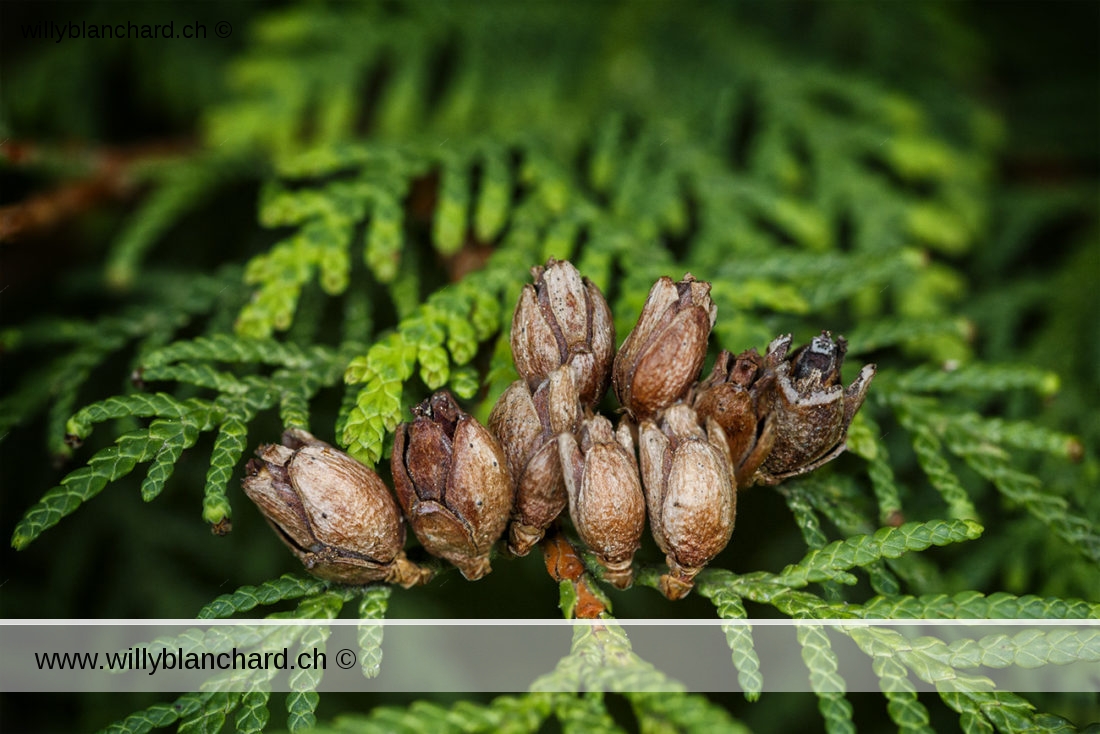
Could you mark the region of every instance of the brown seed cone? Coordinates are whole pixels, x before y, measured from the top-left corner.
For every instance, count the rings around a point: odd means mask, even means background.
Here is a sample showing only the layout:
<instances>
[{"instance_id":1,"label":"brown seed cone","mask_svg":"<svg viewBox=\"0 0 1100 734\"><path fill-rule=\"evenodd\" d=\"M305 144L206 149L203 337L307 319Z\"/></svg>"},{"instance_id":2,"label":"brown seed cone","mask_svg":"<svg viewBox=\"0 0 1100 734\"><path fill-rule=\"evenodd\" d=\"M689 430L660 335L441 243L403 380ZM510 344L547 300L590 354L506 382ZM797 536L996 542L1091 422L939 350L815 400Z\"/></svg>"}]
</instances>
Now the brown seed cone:
<instances>
[{"instance_id":1,"label":"brown seed cone","mask_svg":"<svg viewBox=\"0 0 1100 734\"><path fill-rule=\"evenodd\" d=\"M770 390L770 414L775 423L775 439L771 452L757 472L757 480L765 484L774 485L788 478L812 471L840 455L846 448L847 431L852 419L864 401L868 387L876 372L875 365L865 365L856 380L846 389L842 385L840 371L848 345L842 336L833 342L829 332L824 331L809 344L786 356L792 340L790 335L777 337L770 345L765 359L766 369L774 373L775 381Z\"/></svg>"},{"instance_id":2,"label":"brown seed cone","mask_svg":"<svg viewBox=\"0 0 1100 734\"><path fill-rule=\"evenodd\" d=\"M579 443L572 433L562 433L558 438L560 457L569 498L570 515L579 536L606 569L605 579L620 589L628 588L633 581L632 561L645 527L645 501L639 478L633 442L628 426L621 424L618 432L613 434L610 421L603 416L595 415L587 418L581 427Z\"/></svg>"},{"instance_id":3,"label":"brown seed cone","mask_svg":"<svg viewBox=\"0 0 1100 734\"><path fill-rule=\"evenodd\" d=\"M517 381L508 388L495 405L489 419L489 429L504 447L511 475L515 483L515 498L509 530L508 551L518 556L526 555L566 506L568 499L558 452L556 437L561 433L573 431L580 419L580 407L574 380L574 370L568 365L554 370L532 395L524 380Z\"/></svg>"},{"instance_id":4,"label":"brown seed cone","mask_svg":"<svg viewBox=\"0 0 1100 734\"><path fill-rule=\"evenodd\" d=\"M717 309L709 297L710 283L696 280L688 273L682 281L675 283L668 277L662 277L653 286L636 325L624 342L614 361L612 383L620 404L637 420L646 420L685 397L697 378L706 355L709 333L715 321Z\"/></svg>"},{"instance_id":5,"label":"brown seed cone","mask_svg":"<svg viewBox=\"0 0 1100 734\"><path fill-rule=\"evenodd\" d=\"M728 444L721 428L713 419L708 421L706 434L699 426L695 412L684 404L677 404L662 412L655 421L644 421L640 427L640 463L652 533L659 548L665 553L670 570L669 579L663 583L668 598L679 598L691 590L693 577L728 544L734 527L736 498L729 465Z\"/></svg>"},{"instance_id":6,"label":"brown seed cone","mask_svg":"<svg viewBox=\"0 0 1100 734\"><path fill-rule=\"evenodd\" d=\"M771 452L774 442L774 423L769 414L771 391L774 381L774 374L764 368L764 360L754 348L741 353L735 358L726 349L720 352L710 375L695 388L692 404L701 422L712 419L720 425L727 438L736 486L743 489L754 483L756 470Z\"/></svg>"},{"instance_id":7,"label":"brown seed cone","mask_svg":"<svg viewBox=\"0 0 1100 734\"><path fill-rule=\"evenodd\" d=\"M351 457L300 429L289 429L283 435L283 445L262 445L255 453L260 458L250 460L242 485L246 494L257 506L282 540L302 562L311 574L327 580L356 585L376 581L387 581L407 586L427 582L432 573L408 561L402 550L405 534L404 524L393 497L377 474Z\"/></svg>"},{"instance_id":8,"label":"brown seed cone","mask_svg":"<svg viewBox=\"0 0 1100 734\"><path fill-rule=\"evenodd\" d=\"M609 308L601 292L570 263L551 258L545 267L532 268L535 283L524 287L514 313L510 339L516 369L533 392L558 367L568 364L573 365L579 398L585 406L596 406L607 390L615 344L614 326Z\"/></svg>"},{"instance_id":9,"label":"brown seed cone","mask_svg":"<svg viewBox=\"0 0 1100 734\"><path fill-rule=\"evenodd\" d=\"M416 418L412 424L403 424L397 429L391 463L397 497L416 535L426 550L453 563L467 579L476 580L491 571L489 556L492 545L503 533L513 501L513 489L504 453L497 441L481 424L459 408L449 392L439 391L413 409Z\"/></svg>"}]
</instances>

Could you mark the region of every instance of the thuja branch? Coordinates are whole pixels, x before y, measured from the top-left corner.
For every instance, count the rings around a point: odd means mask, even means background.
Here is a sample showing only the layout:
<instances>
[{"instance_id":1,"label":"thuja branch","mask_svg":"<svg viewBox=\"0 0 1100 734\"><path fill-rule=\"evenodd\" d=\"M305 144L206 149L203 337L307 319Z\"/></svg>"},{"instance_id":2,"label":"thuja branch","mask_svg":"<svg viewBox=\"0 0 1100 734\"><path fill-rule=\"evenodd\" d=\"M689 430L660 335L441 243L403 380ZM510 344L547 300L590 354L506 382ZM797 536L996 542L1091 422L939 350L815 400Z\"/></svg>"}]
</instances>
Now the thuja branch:
<instances>
[{"instance_id":1,"label":"thuja branch","mask_svg":"<svg viewBox=\"0 0 1100 734\"><path fill-rule=\"evenodd\" d=\"M30 141L8 140L0 145L0 159L13 166L60 171L67 180L48 189L30 195L21 201L0 207L0 243L43 235L69 221L111 200L126 198L135 192L139 169L152 163L180 158L193 150L193 142L171 141L145 143L124 147L101 147L71 146L62 148Z\"/></svg>"}]
</instances>

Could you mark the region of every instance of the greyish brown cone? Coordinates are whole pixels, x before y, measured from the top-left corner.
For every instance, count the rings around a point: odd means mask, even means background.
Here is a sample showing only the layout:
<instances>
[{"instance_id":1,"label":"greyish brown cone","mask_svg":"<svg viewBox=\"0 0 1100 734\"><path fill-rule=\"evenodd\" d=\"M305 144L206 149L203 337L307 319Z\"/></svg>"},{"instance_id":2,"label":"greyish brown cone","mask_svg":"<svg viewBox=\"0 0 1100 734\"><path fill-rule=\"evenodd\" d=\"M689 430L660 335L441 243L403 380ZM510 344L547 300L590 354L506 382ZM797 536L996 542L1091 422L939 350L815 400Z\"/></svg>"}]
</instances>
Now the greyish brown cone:
<instances>
[{"instance_id":1,"label":"greyish brown cone","mask_svg":"<svg viewBox=\"0 0 1100 734\"><path fill-rule=\"evenodd\" d=\"M735 358L726 349L720 352L710 375L696 387L692 403L702 423L711 418L721 426L728 442L736 487L744 488L754 483L757 469L769 455L774 443L774 423L769 412L774 374L764 368L764 360L754 348L743 352Z\"/></svg>"},{"instance_id":2,"label":"greyish brown cone","mask_svg":"<svg viewBox=\"0 0 1100 734\"><path fill-rule=\"evenodd\" d=\"M374 581L387 581L407 587L428 581L432 573L410 562L402 550L406 531L398 507L386 486L374 472L343 452L299 429L289 429L282 436L283 445L266 444L256 450L257 459L250 459L242 485L246 494L257 506L281 539L302 562L310 573L323 579L349 584L363 584Z\"/></svg>"},{"instance_id":3,"label":"greyish brown cone","mask_svg":"<svg viewBox=\"0 0 1100 734\"><path fill-rule=\"evenodd\" d=\"M640 427L639 449L641 469L652 534L659 548L665 553L670 572L660 580L660 589L670 599L682 598L692 589L694 576L729 543L734 528L736 497L729 467L728 444L722 428L712 419L708 421L706 433L699 427L695 411L683 404L677 404L665 410L654 420L644 421Z\"/></svg>"},{"instance_id":4,"label":"greyish brown cone","mask_svg":"<svg viewBox=\"0 0 1100 734\"><path fill-rule=\"evenodd\" d=\"M624 342L614 360L612 384L619 401L629 414L639 421L653 418L657 413L684 398L697 379L706 355L708 338L718 310L709 297L710 283L695 280L689 272L682 281L675 283L668 277L661 277L652 287L637 323Z\"/></svg>"},{"instance_id":5,"label":"greyish brown cone","mask_svg":"<svg viewBox=\"0 0 1100 734\"><path fill-rule=\"evenodd\" d=\"M630 429L624 422L614 434L609 420L598 414L585 419L579 432L580 441L571 433L562 433L558 438L561 462L569 498L570 515L579 536L606 570L605 579L618 588L626 589L633 580L632 561L645 527L645 501L640 482Z\"/></svg>"},{"instance_id":6,"label":"greyish brown cone","mask_svg":"<svg viewBox=\"0 0 1100 734\"><path fill-rule=\"evenodd\" d=\"M515 381L499 399L490 414L489 428L504 448L515 489L515 499L508 534L508 548L513 555L524 556L540 541L549 527L566 506L568 499L558 451L557 435L575 430L580 420L580 406L574 381L574 370L570 365L554 369L532 394L524 380Z\"/></svg>"},{"instance_id":7,"label":"greyish brown cone","mask_svg":"<svg viewBox=\"0 0 1100 734\"><path fill-rule=\"evenodd\" d=\"M517 370L533 392L556 369L567 364L573 365L579 398L585 406L593 407L601 400L607 389L615 345L615 335L610 310L601 292L592 282L582 276L571 263L550 258L545 267L532 268L535 284L525 285L513 315L510 339L514 362Z\"/></svg>"},{"instance_id":8,"label":"greyish brown cone","mask_svg":"<svg viewBox=\"0 0 1100 734\"><path fill-rule=\"evenodd\" d=\"M396 432L391 464L398 499L417 537L428 552L452 562L469 580L476 580L491 571L489 556L492 545L504 531L513 502L513 488L504 452L489 431L459 407L448 391L439 391L413 409L415 419L412 424L401 424Z\"/></svg>"},{"instance_id":9,"label":"greyish brown cone","mask_svg":"<svg viewBox=\"0 0 1100 734\"><path fill-rule=\"evenodd\" d=\"M852 419L864 401L868 387L876 372L875 364L865 365L853 383L846 390L842 385L840 372L848 344L842 336L833 342L829 331L824 331L809 344L786 356L792 340L790 335L778 336L769 346L765 359L765 368L775 374L775 381L771 389L771 414L775 422L775 439L771 452L756 474L761 483L775 485L788 478L810 472L840 455L846 448L846 436Z\"/></svg>"}]
</instances>

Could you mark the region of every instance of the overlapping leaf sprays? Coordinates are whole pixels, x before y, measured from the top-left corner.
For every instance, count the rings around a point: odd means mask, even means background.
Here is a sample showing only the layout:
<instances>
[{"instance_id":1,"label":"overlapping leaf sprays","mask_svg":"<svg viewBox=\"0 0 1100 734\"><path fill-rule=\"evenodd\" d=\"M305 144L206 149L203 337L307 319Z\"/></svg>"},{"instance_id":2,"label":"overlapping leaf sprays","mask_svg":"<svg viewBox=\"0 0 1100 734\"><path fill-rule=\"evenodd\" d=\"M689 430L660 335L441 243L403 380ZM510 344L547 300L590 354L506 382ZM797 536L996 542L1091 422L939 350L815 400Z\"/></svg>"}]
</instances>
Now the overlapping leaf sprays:
<instances>
[{"instance_id":1,"label":"overlapping leaf sprays","mask_svg":"<svg viewBox=\"0 0 1100 734\"><path fill-rule=\"evenodd\" d=\"M669 566L658 585L670 600L689 594L697 573L729 543L734 525L737 490L756 484L774 484L817 468L844 452L849 424L864 399L876 367L866 364L853 384L844 389L839 374L847 344L825 332L789 355L791 335L776 337L762 358L753 348L735 356L722 350L709 377L698 381L717 310L710 297L710 284L687 275L678 283L664 276L653 285L638 321L616 356L611 312L601 292L569 262L550 260L524 289L514 313L510 339L519 379L504 392L490 414L488 431L464 412L446 391L437 392L414 409L415 421L397 428L391 465L400 505L426 551L454 563L469 580L490 572L490 548L507 531L507 547L513 555L526 555L566 508L578 536L605 569L604 579L622 589L630 585L648 510L651 531ZM261 446L250 465L244 488L290 547L314 574L347 584L383 580L409 585L426 581L430 574L407 560L401 550L405 530L386 487L372 471L306 433L285 433L283 446ZM623 410L617 426L596 411L611 382Z\"/></svg>"}]
</instances>

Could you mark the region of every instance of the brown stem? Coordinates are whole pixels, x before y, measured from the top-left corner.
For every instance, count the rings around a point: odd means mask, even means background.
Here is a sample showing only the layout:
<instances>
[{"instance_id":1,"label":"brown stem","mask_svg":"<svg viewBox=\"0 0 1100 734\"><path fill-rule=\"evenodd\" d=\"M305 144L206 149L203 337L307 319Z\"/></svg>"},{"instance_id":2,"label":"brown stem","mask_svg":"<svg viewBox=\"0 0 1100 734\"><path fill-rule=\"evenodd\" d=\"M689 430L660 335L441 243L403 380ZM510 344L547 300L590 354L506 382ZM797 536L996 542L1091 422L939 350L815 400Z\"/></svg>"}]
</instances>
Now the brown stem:
<instances>
[{"instance_id":1,"label":"brown stem","mask_svg":"<svg viewBox=\"0 0 1100 734\"><path fill-rule=\"evenodd\" d=\"M556 582L568 581L574 585L577 601L574 611L574 617L580 619L596 619L608 611L606 604L597 593L594 593L583 562L576 550L559 530L552 530L545 538L540 545L543 551L547 571Z\"/></svg>"},{"instance_id":2,"label":"brown stem","mask_svg":"<svg viewBox=\"0 0 1100 734\"><path fill-rule=\"evenodd\" d=\"M180 154L192 147L190 143L170 142L146 143L124 148L113 147L56 149L30 142L7 140L0 144L0 157L15 166L37 167L52 159L62 160L85 172L82 178L62 182L47 190L35 193L16 203L0 207L0 242L11 242L22 238L40 236L108 200L124 198L134 190L131 172L135 164Z\"/></svg>"}]
</instances>

